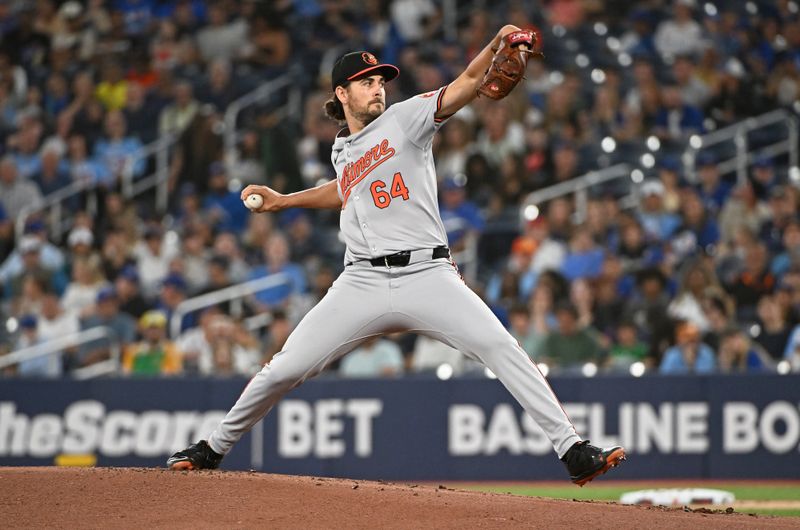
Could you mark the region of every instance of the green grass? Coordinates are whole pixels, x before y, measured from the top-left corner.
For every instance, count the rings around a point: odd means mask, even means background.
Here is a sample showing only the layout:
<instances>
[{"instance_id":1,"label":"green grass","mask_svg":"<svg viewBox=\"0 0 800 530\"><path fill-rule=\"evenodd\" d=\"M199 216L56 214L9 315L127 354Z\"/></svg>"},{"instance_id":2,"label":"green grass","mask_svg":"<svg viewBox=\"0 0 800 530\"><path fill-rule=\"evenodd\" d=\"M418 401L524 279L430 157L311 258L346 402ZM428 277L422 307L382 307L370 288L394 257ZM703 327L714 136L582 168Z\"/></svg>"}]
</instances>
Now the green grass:
<instances>
[{"instance_id":1,"label":"green grass","mask_svg":"<svg viewBox=\"0 0 800 530\"><path fill-rule=\"evenodd\" d=\"M758 508L760 509L754 509L742 510L742 513L755 513L759 515L779 516L784 517L800 517L800 509L764 509Z\"/></svg>"},{"instance_id":2,"label":"green grass","mask_svg":"<svg viewBox=\"0 0 800 530\"><path fill-rule=\"evenodd\" d=\"M658 483L645 483L634 485L626 484L625 486L597 484L592 484L582 488L568 485L562 486L554 486L548 485L540 486L534 485L472 484L463 486L463 489L508 493L519 495L568 499L618 501L623 493L643 489L650 489L692 487L719 489L732 492L739 500L800 500L800 487L793 485L750 485L715 483L708 483L694 484L689 481L684 484L670 483L666 486Z\"/></svg>"},{"instance_id":3,"label":"green grass","mask_svg":"<svg viewBox=\"0 0 800 530\"><path fill-rule=\"evenodd\" d=\"M619 501L621 495L626 492L645 489L695 487L717 489L733 492L737 500L768 501L800 501L800 486L793 484L743 484L719 482L708 482L694 483L688 481L684 483L671 482L667 484L653 483L643 483L620 485L612 484L592 484L583 488L568 485L562 486L547 484L543 485L507 484L498 483L482 484L456 484L452 486L462 489L501 493L509 493L517 495L567 499L609 501ZM740 510L744 513L756 513L762 515L771 515L800 517L800 509L785 509L760 508Z\"/></svg>"}]
</instances>

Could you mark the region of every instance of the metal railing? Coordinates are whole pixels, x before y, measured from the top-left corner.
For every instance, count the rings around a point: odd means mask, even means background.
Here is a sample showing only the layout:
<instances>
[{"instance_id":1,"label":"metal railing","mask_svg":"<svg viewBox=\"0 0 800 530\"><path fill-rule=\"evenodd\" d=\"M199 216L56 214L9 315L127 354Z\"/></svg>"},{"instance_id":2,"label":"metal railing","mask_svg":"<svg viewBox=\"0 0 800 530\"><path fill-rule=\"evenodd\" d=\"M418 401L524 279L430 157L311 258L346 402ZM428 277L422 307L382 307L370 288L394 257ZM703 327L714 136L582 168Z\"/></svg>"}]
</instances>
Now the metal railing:
<instances>
[{"instance_id":1,"label":"metal railing","mask_svg":"<svg viewBox=\"0 0 800 530\"><path fill-rule=\"evenodd\" d=\"M16 238L18 242L23 235L26 219L35 213L45 211L50 220L49 224L53 235L60 240L65 231L63 211L63 202L83 192L94 188L96 184L89 181L77 181L44 197L40 202L23 206L17 216L15 226ZM93 215L97 210L96 198L91 196L87 205L87 210Z\"/></svg>"},{"instance_id":2,"label":"metal railing","mask_svg":"<svg viewBox=\"0 0 800 530\"><path fill-rule=\"evenodd\" d=\"M241 283L191 298L183 301L174 310L170 319L170 335L173 339L179 336L183 319L186 315L195 311L216 305L220 303L238 299L276 286L290 283L291 279L285 273L277 273ZM256 325L256 320L247 324L262 328L264 324Z\"/></svg>"},{"instance_id":3,"label":"metal railing","mask_svg":"<svg viewBox=\"0 0 800 530\"><path fill-rule=\"evenodd\" d=\"M267 327L271 325L274 319L273 315L270 313L261 313L247 318L242 321L244 328L251 332L261 328Z\"/></svg>"},{"instance_id":4,"label":"metal railing","mask_svg":"<svg viewBox=\"0 0 800 530\"><path fill-rule=\"evenodd\" d=\"M97 340L108 339L109 343L110 359L102 361L70 371L70 377L79 380L85 380L111 374L118 374L121 366L122 346L116 334L112 328L105 326L98 326L56 338L0 356L0 371L7 367L43 357L50 357L49 362L60 362L59 355L65 351ZM269 326L273 320L272 314L264 313L245 318L242 323L249 332ZM257 286L255 292L279 284L272 276L245 283ZM208 295L232 292L230 288L214 292ZM214 302L226 301L231 298L223 298ZM194 299L209 297L207 295ZM178 328L181 323L178 319ZM233 287L241 287L242 284ZM255 284L260 281L260 285Z\"/></svg>"},{"instance_id":5,"label":"metal railing","mask_svg":"<svg viewBox=\"0 0 800 530\"><path fill-rule=\"evenodd\" d=\"M179 134L167 134L144 146L126 158L120 178L121 189L124 196L130 198L137 196L156 187L156 207L159 212L166 212L168 205L169 151L178 139ZM268 99L278 90L291 85L294 77L290 74L286 74L276 79L265 83L234 101L227 108L223 117L225 154L228 167L236 162L237 154L235 147L238 139L236 124L239 114L248 107L258 104ZM26 219L36 213L47 210L53 237L60 240L69 227L65 221L63 202L82 193L93 190L98 186L96 182L88 181L74 183L49 195L38 205L33 205L23 208L16 220L17 237L21 237ZM282 110L283 114L297 113L302 103L302 95L298 88L290 91L289 102ZM135 167L142 161L151 157L155 157L155 169L153 173L140 179L135 179ZM93 214L97 212L96 198L90 194L88 209Z\"/></svg>"},{"instance_id":6,"label":"metal railing","mask_svg":"<svg viewBox=\"0 0 800 530\"><path fill-rule=\"evenodd\" d=\"M527 195L523 201L520 213L522 220L534 218L539 214L531 215L529 208L533 206L538 207L542 204L553 199L573 194L575 195L575 211L574 216L576 221L580 222L585 219L588 200L588 190L594 186L619 179L631 177L631 167L627 164L619 164L603 169L589 172L581 176L538 190Z\"/></svg>"},{"instance_id":7,"label":"metal railing","mask_svg":"<svg viewBox=\"0 0 800 530\"><path fill-rule=\"evenodd\" d=\"M240 97L229 104L223 116L225 161L228 168L237 163L238 153L236 149L236 144L239 138L239 132L237 128L237 121L241 112L247 108L267 100L277 91L292 84L294 79L292 74L285 74L275 79L267 82L250 92ZM298 110L301 104L302 96L298 89L290 91L289 104L281 110L284 115Z\"/></svg>"},{"instance_id":8,"label":"metal railing","mask_svg":"<svg viewBox=\"0 0 800 530\"><path fill-rule=\"evenodd\" d=\"M790 167L798 167L798 139L800 135L797 116L782 108L756 117L745 119L737 123L702 136L691 138L682 158L686 175L692 180L695 175L695 157L700 150L728 141L734 142L737 154L731 159L718 161L718 166L722 174L736 171L739 182L747 178L747 171L750 163L760 156L773 157L788 153ZM619 164L605 169L590 172L575 178L531 193L523 200L520 210L520 218L522 222L535 216L530 209L553 199L573 194L575 195L575 205L573 217L576 222L585 221L589 187L624 178L633 178L634 168L626 164ZM787 123L787 138L755 150L750 150L747 139L747 134L753 131L780 123ZM638 191L635 187L631 193L620 199L624 207L635 205ZM633 181L640 182L641 178Z\"/></svg>"},{"instance_id":9,"label":"metal railing","mask_svg":"<svg viewBox=\"0 0 800 530\"><path fill-rule=\"evenodd\" d=\"M138 150L126 158L120 178L121 189L124 196L129 199L156 187L156 206L160 212L166 211L168 198L169 150L177 140L177 135L165 135ZM75 182L48 195L39 203L23 207L17 217L15 228L18 239L22 236L27 218L39 212L47 212L52 236L60 240L69 228L65 214L75 213L64 208L64 202L86 192L90 192L98 187L98 183L93 181ZM134 169L136 165L152 156L155 156L155 171L151 175L135 180ZM90 214L97 214L96 195L89 193L88 198L87 209Z\"/></svg>"},{"instance_id":10,"label":"metal railing","mask_svg":"<svg viewBox=\"0 0 800 530\"><path fill-rule=\"evenodd\" d=\"M13 365L47 356L51 357L49 362L60 362L57 356L65 350L101 339L109 339L111 358L91 365L74 370L71 375L77 379L87 379L119 371L121 352L121 347L118 337L112 328L104 326L98 326L52 339L35 345L11 352L5 356L0 357L0 370Z\"/></svg>"},{"instance_id":11,"label":"metal railing","mask_svg":"<svg viewBox=\"0 0 800 530\"><path fill-rule=\"evenodd\" d=\"M179 134L167 133L156 140L145 146L132 156L127 159L122 174L122 193L127 198L135 197L152 188L156 188L156 207L159 212L166 212L168 204L169 151L179 138ZM136 180L134 172L137 162L155 156L155 170L153 174Z\"/></svg>"},{"instance_id":12,"label":"metal railing","mask_svg":"<svg viewBox=\"0 0 800 530\"><path fill-rule=\"evenodd\" d=\"M735 171L739 183L746 181L748 167L751 162L761 156L773 157L783 154L788 154L790 167L798 167L798 140L799 136L797 116L784 109L779 109L754 117L745 119L739 122L691 140L683 155L683 161L685 172L690 179L695 180L695 159L698 152L703 149L726 142L733 142L736 149L736 155L732 158L717 162L721 175ZM749 149L748 133L785 122L787 129L787 138L761 148L755 151Z\"/></svg>"}]
</instances>

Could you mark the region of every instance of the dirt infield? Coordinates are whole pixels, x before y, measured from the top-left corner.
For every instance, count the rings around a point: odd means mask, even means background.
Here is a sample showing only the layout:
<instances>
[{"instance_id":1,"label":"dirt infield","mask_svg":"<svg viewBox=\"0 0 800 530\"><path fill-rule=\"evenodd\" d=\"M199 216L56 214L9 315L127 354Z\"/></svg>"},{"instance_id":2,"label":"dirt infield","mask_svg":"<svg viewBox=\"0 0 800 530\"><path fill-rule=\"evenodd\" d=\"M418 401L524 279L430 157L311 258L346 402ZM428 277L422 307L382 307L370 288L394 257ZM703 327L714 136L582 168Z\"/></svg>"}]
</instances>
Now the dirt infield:
<instances>
[{"instance_id":1,"label":"dirt infield","mask_svg":"<svg viewBox=\"0 0 800 530\"><path fill-rule=\"evenodd\" d=\"M0 527L7 528L235 528L504 528L565 527L618 529L647 527L656 528L798 528L795 520L737 514L687 512L683 510L626 506L607 503L554 500L453 490L441 486L392 484L379 482L284 476L242 472L172 472L154 469L94 468L0 468Z\"/></svg>"}]
</instances>

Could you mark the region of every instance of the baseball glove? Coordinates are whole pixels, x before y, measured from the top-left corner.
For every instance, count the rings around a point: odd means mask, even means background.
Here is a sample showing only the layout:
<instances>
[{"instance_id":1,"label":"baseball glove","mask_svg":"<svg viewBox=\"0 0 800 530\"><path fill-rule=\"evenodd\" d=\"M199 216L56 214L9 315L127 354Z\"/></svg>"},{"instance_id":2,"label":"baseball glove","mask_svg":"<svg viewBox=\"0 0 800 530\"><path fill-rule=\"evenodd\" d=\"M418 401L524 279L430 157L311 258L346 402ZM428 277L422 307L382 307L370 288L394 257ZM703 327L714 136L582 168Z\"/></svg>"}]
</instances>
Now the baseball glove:
<instances>
[{"instance_id":1,"label":"baseball glove","mask_svg":"<svg viewBox=\"0 0 800 530\"><path fill-rule=\"evenodd\" d=\"M529 55L539 58L545 57L539 48L540 40L538 32L527 30L521 30L507 34L502 38L491 63L477 92L495 100L502 99L508 95L524 76Z\"/></svg>"}]
</instances>

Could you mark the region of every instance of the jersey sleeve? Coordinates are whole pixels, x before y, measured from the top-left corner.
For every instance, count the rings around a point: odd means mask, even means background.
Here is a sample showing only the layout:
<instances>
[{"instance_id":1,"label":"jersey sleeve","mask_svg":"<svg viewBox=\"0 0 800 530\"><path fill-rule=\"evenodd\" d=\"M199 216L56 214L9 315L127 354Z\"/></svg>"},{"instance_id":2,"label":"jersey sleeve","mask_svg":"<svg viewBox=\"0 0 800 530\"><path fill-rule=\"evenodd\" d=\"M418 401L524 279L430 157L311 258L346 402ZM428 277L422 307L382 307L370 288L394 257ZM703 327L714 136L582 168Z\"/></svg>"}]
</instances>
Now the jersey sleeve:
<instances>
[{"instance_id":1,"label":"jersey sleeve","mask_svg":"<svg viewBox=\"0 0 800 530\"><path fill-rule=\"evenodd\" d=\"M395 116L400 126L411 142L420 147L426 145L437 130L450 116L435 118L436 113L441 109L442 102L447 86L444 86L437 90L412 97L402 102L394 104Z\"/></svg>"}]
</instances>

